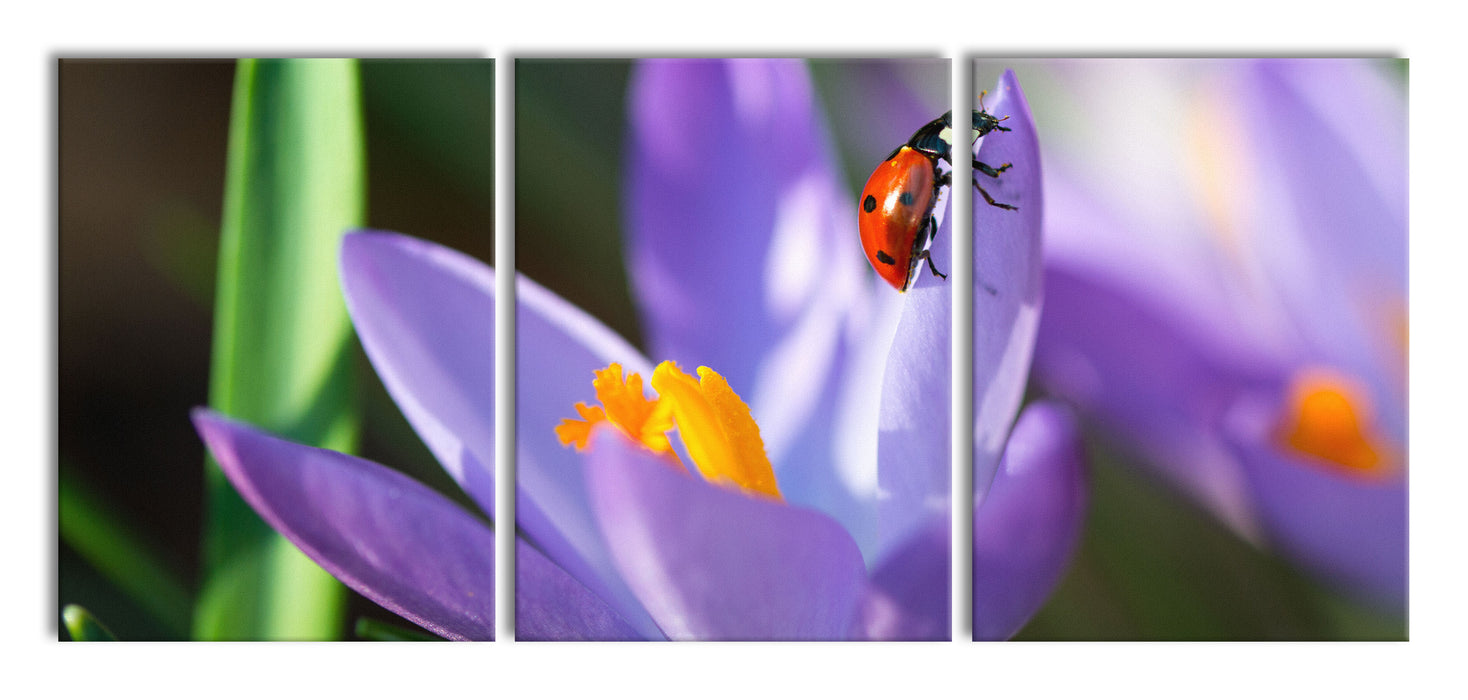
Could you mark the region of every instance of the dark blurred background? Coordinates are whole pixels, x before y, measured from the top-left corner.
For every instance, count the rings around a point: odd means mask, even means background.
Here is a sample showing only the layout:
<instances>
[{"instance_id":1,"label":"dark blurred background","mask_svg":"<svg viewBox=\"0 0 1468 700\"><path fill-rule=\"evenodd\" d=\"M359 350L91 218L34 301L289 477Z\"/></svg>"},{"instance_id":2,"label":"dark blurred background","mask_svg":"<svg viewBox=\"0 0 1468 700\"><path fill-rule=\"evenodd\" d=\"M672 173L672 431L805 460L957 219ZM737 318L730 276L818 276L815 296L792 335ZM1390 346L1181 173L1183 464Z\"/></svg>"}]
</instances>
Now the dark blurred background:
<instances>
[{"instance_id":1,"label":"dark blurred background","mask_svg":"<svg viewBox=\"0 0 1468 700\"><path fill-rule=\"evenodd\" d=\"M190 408L206 404L215 274L234 61L60 61L58 72L58 484L64 516L59 539L57 609L74 602L90 609L122 639L186 639L188 614L198 582L205 451L187 418ZM370 227L394 230L448 245L493 264L494 70L492 60L381 60L361 62L368 171L367 221ZM473 508L408 427L359 350L357 361L363 406L361 455L401 470ZM140 596L109 574L117 567L142 567L145 579L157 582L153 596ZM343 637L350 639L353 620L362 615L402 624L402 620L354 594ZM146 555L117 562L111 538L124 538Z\"/></svg>"}]
</instances>

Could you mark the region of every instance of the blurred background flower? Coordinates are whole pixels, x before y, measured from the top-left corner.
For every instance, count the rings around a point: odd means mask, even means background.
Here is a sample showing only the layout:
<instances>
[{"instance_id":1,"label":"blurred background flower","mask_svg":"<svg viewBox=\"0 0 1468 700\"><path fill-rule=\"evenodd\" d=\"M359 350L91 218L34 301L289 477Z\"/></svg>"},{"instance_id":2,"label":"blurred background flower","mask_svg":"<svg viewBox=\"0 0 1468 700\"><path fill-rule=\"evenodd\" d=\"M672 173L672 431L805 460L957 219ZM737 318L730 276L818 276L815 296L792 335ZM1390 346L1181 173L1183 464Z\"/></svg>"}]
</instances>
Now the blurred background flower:
<instances>
[{"instance_id":1,"label":"blurred background flower","mask_svg":"<svg viewBox=\"0 0 1468 700\"><path fill-rule=\"evenodd\" d=\"M1406 451L1407 227L1405 62L1345 60L1071 60L1009 62L1026 81L1045 140L1047 212L1046 301L1034 368L1039 387L1078 406L1110 459L1144 465L1244 540L1308 573L1322 586L1297 580L1274 561L1227 543L1169 568L1140 567L1143 557L1129 557L1132 574L1112 568L1098 528L1057 607L1087 596L1144 607L1140 592L1178 581L1172 606L1211 624L1217 637L1403 637L1406 606ZM1137 626L1138 636L1190 637L1210 627ZM1223 603L1260 616L1209 620L1210 610ZM1117 515L1138 538L1162 523ZM1105 469L1101 479L1132 482L1127 488L1152 488L1124 472ZM1189 581L1207 571L1220 571L1217 579Z\"/></svg>"}]
</instances>

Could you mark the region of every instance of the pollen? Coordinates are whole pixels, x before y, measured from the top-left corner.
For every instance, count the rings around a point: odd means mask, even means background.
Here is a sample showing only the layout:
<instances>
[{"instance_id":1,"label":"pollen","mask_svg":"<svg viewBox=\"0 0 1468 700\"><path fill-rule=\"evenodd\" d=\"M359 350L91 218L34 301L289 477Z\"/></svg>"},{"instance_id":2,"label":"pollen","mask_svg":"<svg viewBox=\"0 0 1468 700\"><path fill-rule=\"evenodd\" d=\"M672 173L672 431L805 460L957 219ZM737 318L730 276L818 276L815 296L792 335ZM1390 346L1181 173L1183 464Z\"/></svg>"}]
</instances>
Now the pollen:
<instances>
[{"instance_id":1,"label":"pollen","mask_svg":"<svg viewBox=\"0 0 1468 700\"><path fill-rule=\"evenodd\" d=\"M707 367L698 367L699 381L683 372L670 360L655 368L652 378L653 387L672 403L674 418L684 445L702 475L710 482L734 485L748 492L782 499L756 423L748 407L721 375Z\"/></svg>"},{"instance_id":2,"label":"pollen","mask_svg":"<svg viewBox=\"0 0 1468 700\"><path fill-rule=\"evenodd\" d=\"M1288 404L1278 434L1284 446L1317 459L1320 463L1341 473L1357 477L1376 478L1385 476L1391 471L1396 452L1374 433L1372 410L1364 390L1348 377L1329 370L1311 369L1299 373L1292 382Z\"/></svg>"},{"instance_id":3,"label":"pollen","mask_svg":"<svg viewBox=\"0 0 1468 700\"><path fill-rule=\"evenodd\" d=\"M763 497L782 500L760 433L749 409L721 375L706 367L698 368L698 380L685 373L669 360L655 367L650 383L660 396L651 399L644 396L641 376L635 373L624 377L622 367L616 363L596 372L593 386L600 406L577 403L575 409L581 419L565 419L554 429L562 444L584 450L588 448L592 429L604 420L613 424L625 435L652 452L678 460L666 433L675 427L688 455L706 481Z\"/></svg>"},{"instance_id":4,"label":"pollen","mask_svg":"<svg viewBox=\"0 0 1468 700\"><path fill-rule=\"evenodd\" d=\"M575 409L581 419L564 418L554 430L563 445L574 446L580 452L588 448L592 429L603 421L611 423L630 439L652 452L678 461L666 434L672 427L671 407L664 401L644 397L642 379L638 373L625 374L621 365L613 362L607 368L594 371L593 389L600 405L575 404Z\"/></svg>"}]
</instances>

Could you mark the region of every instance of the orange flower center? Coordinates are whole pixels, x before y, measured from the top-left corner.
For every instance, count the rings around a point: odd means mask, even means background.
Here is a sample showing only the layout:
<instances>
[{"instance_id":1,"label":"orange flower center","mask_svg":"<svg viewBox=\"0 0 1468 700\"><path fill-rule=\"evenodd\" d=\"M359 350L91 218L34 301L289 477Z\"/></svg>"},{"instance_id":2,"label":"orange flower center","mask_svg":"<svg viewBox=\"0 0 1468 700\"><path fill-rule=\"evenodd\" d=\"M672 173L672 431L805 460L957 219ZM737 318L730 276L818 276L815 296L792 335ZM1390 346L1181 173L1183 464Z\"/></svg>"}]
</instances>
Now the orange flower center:
<instances>
[{"instance_id":1,"label":"orange flower center","mask_svg":"<svg viewBox=\"0 0 1468 700\"><path fill-rule=\"evenodd\" d=\"M562 443L584 451L589 445L591 430L602 421L610 422L635 443L682 466L665 433L675 426L689 457L707 481L776 499L782 499L757 426L747 406L720 374L706 367L698 368L698 380L682 371L670 360L656 366L650 383L660 396L650 399L644 396L641 377L635 372L623 379L623 368L616 362L597 372L593 385L600 406L579 403L574 407L582 419L563 419L554 430Z\"/></svg>"},{"instance_id":2,"label":"orange flower center","mask_svg":"<svg viewBox=\"0 0 1468 700\"><path fill-rule=\"evenodd\" d=\"M1341 473L1359 477L1378 478L1389 474L1396 459L1396 451L1375 434L1372 411L1365 391L1348 377L1329 370L1309 369L1299 373L1292 382L1288 407L1277 433L1279 439L1286 447L1315 458L1325 465Z\"/></svg>"}]
</instances>

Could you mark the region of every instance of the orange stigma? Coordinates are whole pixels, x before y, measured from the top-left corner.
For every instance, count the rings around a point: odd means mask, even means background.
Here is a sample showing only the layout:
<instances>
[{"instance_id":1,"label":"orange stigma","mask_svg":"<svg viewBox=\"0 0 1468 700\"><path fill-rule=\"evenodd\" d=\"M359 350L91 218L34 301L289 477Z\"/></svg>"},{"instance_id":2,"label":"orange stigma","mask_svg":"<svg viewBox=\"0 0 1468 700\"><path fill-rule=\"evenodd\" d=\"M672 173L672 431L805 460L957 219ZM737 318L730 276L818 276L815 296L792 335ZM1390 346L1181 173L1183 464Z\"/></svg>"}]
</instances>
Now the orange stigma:
<instances>
[{"instance_id":1,"label":"orange stigma","mask_svg":"<svg viewBox=\"0 0 1468 700\"><path fill-rule=\"evenodd\" d=\"M574 445L579 452L587 449L593 428L605 421L615 426L626 436L646 449L681 464L665 433L673 428L671 404L665 401L646 398L643 393L642 379L638 373L624 374L622 366L612 362L607 368L594 371L593 390L600 405L575 404L575 409L582 419L563 419L554 429L562 445Z\"/></svg>"},{"instance_id":2,"label":"orange stigma","mask_svg":"<svg viewBox=\"0 0 1468 700\"><path fill-rule=\"evenodd\" d=\"M1286 447L1315 458L1334 470L1351 476L1372 478L1384 476L1391 471L1395 453L1374 433L1373 416L1365 390L1348 377L1329 370L1309 369L1297 374L1290 387L1289 403L1278 433L1280 440Z\"/></svg>"},{"instance_id":3,"label":"orange stigma","mask_svg":"<svg viewBox=\"0 0 1468 700\"><path fill-rule=\"evenodd\" d=\"M682 466L665 433L676 427L688 455L705 479L712 483L739 488L745 492L782 500L758 427L747 406L720 374L706 367L698 368L698 380L680 370L672 361L665 361L655 368L650 382L661 396L651 399L644 397L641 376L634 373L624 379L621 365L615 363L597 372L593 385L600 407L579 403L574 407L582 419L565 419L554 429L562 444L586 450L592 429L602 421L610 421L628 437L650 451L667 456Z\"/></svg>"}]
</instances>

